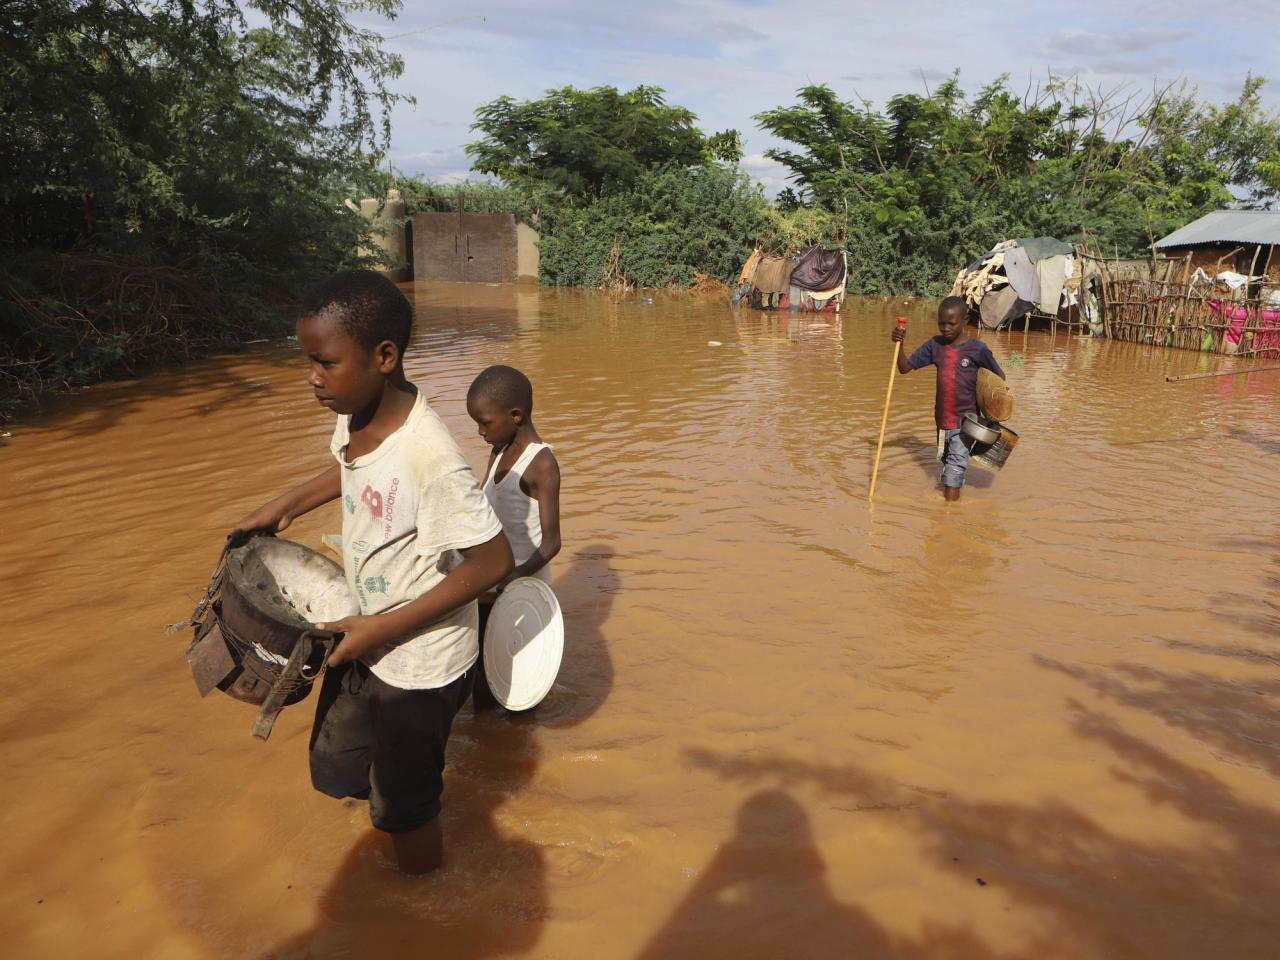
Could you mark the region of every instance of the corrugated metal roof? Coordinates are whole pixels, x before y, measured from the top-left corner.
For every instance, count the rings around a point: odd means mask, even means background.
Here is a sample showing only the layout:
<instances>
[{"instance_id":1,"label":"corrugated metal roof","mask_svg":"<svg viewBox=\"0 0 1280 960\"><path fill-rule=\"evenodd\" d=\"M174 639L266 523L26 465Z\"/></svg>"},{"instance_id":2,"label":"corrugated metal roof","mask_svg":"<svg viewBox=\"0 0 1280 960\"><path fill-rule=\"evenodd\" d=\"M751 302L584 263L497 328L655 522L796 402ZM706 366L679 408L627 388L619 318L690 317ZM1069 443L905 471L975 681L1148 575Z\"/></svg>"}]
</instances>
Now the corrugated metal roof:
<instances>
[{"instance_id":1,"label":"corrugated metal roof","mask_svg":"<svg viewBox=\"0 0 1280 960\"><path fill-rule=\"evenodd\" d=\"M1222 243L1280 244L1280 212L1262 211L1222 210L1210 213L1175 231L1154 243L1157 249L1192 245Z\"/></svg>"}]
</instances>

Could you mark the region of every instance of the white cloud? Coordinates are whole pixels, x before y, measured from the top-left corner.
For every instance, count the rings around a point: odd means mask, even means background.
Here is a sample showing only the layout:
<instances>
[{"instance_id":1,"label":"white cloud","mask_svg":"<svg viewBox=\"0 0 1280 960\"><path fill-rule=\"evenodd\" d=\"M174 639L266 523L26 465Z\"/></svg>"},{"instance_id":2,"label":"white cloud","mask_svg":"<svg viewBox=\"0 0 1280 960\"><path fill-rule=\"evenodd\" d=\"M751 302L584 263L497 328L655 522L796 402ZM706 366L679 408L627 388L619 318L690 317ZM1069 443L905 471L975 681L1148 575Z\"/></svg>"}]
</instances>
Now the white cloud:
<instances>
[{"instance_id":1,"label":"white cloud","mask_svg":"<svg viewBox=\"0 0 1280 960\"><path fill-rule=\"evenodd\" d=\"M785 187L793 185L789 178L789 170L781 164L768 158L762 153L755 153L744 156L741 163L742 168L754 182L760 183L767 195L774 196Z\"/></svg>"},{"instance_id":2,"label":"white cloud","mask_svg":"<svg viewBox=\"0 0 1280 960\"><path fill-rule=\"evenodd\" d=\"M1212 98L1233 96L1246 69L1274 79L1268 102L1280 104L1280 43L1241 43L1238 29L1224 29L1213 9L1171 7L1148 0L1123 4L1085 0L1069 6L1036 0L1001 8L980 8L936 0L890 5L862 0L810 0L802 7L780 0L651 0L643 5L623 0L491 0L468 5L462 15L454 3L408 1L404 15L392 24L370 24L393 38L387 46L405 56L406 70L397 87L418 97L417 107L400 106L393 115L393 151L405 170L456 177L469 166L462 147L476 136L470 129L476 107L501 95L529 99L552 87L650 84L665 87L669 101L692 108L705 130L739 129L751 159L743 166L771 192L786 184L785 171L761 156L774 142L756 127L753 114L793 101L796 89L810 83L829 83L839 96L883 102L897 93L925 91L960 67L962 87L971 92L1003 73L1011 74L1016 89L1054 72L1079 75L1086 82L1150 87L1153 73L1169 79L1184 75ZM1276 0L1260 0L1263 7L1280 7Z\"/></svg>"}]
</instances>

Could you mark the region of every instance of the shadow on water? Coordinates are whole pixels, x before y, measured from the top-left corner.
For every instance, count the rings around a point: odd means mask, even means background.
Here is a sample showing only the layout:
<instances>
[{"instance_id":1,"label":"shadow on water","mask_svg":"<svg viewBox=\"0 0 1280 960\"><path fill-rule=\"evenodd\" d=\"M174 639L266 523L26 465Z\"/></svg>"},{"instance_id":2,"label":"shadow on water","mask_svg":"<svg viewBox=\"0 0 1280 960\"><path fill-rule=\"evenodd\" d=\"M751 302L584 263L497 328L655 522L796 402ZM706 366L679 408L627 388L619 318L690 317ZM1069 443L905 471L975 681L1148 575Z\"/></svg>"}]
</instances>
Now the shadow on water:
<instances>
[{"instance_id":1,"label":"shadow on water","mask_svg":"<svg viewBox=\"0 0 1280 960\"><path fill-rule=\"evenodd\" d=\"M1123 706L1145 711L1213 749L1231 755L1233 760L1280 777L1280 715L1274 707L1280 697L1280 680L1273 677L1246 682L1213 675L1205 671L1187 672L1168 670L1131 662L1120 662L1104 670L1069 665L1037 655L1036 662L1078 680L1099 696ZM1244 650L1218 651L1204 645L1190 648L1207 655L1243 658Z\"/></svg>"},{"instance_id":2,"label":"shadow on water","mask_svg":"<svg viewBox=\"0 0 1280 960\"><path fill-rule=\"evenodd\" d=\"M677 960L682 959L828 956L837 944L845 957L890 956L889 945L880 931L859 909L837 902L825 880L827 867L815 844L808 818L800 804L785 791L769 788L750 797L738 811L735 834L720 848L682 903L639 955L639 960Z\"/></svg>"},{"instance_id":3,"label":"shadow on water","mask_svg":"<svg viewBox=\"0 0 1280 960\"><path fill-rule=\"evenodd\" d=\"M1013 955L997 951L972 927L928 923L919 939L891 935L853 905L834 907L825 890L812 889L822 861L813 862L809 834L791 829L792 853L765 855L760 841L739 852L737 837L716 859L690 895L642 957L689 956L830 956L832 940L808 945L803 930L812 929L816 938L841 923L850 925L849 949L840 956L993 960L1002 957L1144 958L1267 957L1280 930L1272 906L1278 893L1274 864L1280 847L1280 819L1274 811L1243 802L1213 776L1189 766L1122 730L1112 718L1073 705L1076 733L1112 750L1117 762L1112 775L1144 792L1152 804L1171 807L1189 819L1213 824L1224 841L1195 848L1115 833L1058 798L1025 804L928 797L922 791L884 780L853 765L799 765L784 758L758 758L743 769L730 758L720 758L721 773L736 779L782 781L799 771L832 799L832 806L865 817L889 816L916 837L931 868L955 875L954 897L996 894L1034 913L1036 931ZM750 897L756 908L738 918L742 945L721 953L699 935L700 930L723 930L725 891L744 870L736 864L755 848L757 880L773 893L769 902ZM809 875L774 886L780 875L797 874L808 861ZM867 821L867 831L882 829L881 821ZM779 946L794 939L803 950Z\"/></svg>"},{"instance_id":4,"label":"shadow on water","mask_svg":"<svg viewBox=\"0 0 1280 960\"><path fill-rule=\"evenodd\" d=\"M706 960L717 956L742 960L773 958L926 958L959 960L989 956L975 938L962 931L930 930L915 944L892 935L858 906L836 900L826 879L828 868L817 846L803 807L784 789L769 788L753 794L739 809L734 833L699 876L687 896L640 953L637 960Z\"/></svg>"},{"instance_id":5,"label":"shadow on water","mask_svg":"<svg viewBox=\"0 0 1280 960\"><path fill-rule=\"evenodd\" d=\"M910 434L902 434L895 437L886 437L882 455L881 472L885 471L884 454L891 450L903 450L912 463L941 491L941 462L937 459L936 442ZM978 489L989 489L994 481L994 474L971 464L965 476L965 485ZM876 438L868 438L867 471L868 480L875 453Z\"/></svg>"},{"instance_id":6,"label":"shadow on water","mask_svg":"<svg viewBox=\"0 0 1280 960\"><path fill-rule=\"evenodd\" d=\"M1228 622L1262 639L1265 649L1259 652L1266 656L1274 656L1280 652L1280 604L1276 600L1280 586L1280 554L1274 554L1275 544L1265 539L1229 538L1223 541L1224 546L1270 556L1257 558L1260 581L1252 590L1241 591L1239 581L1230 581L1217 593L1211 610L1215 617Z\"/></svg>"},{"instance_id":7,"label":"shadow on water","mask_svg":"<svg viewBox=\"0 0 1280 960\"><path fill-rule=\"evenodd\" d=\"M894 437L886 437L883 447L881 469L884 470L884 454L891 450L903 450L914 465L936 484L941 485L939 480L941 465L936 458L936 447L923 438L908 434L904 434ZM867 441L868 449L868 480L875 454L876 438L872 437Z\"/></svg>"},{"instance_id":8,"label":"shadow on water","mask_svg":"<svg viewBox=\"0 0 1280 960\"><path fill-rule=\"evenodd\" d=\"M1264 453L1271 454L1280 453L1280 441L1263 437L1251 431L1235 427L1228 427L1225 432L1233 438L1251 446Z\"/></svg>"},{"instance_id":9,"label":"shadow on water","mask_svg":"<svg viewBox=\"0 0 1280 960\"><path fill-rule=\"evenodd\" d=\"M1029 802L982 802L897 783L852 764L811 763L778 755L736 756L691 750L689 761L721 778L753 784L813 788L832 808L872 817L889 815L918 842L932 870L956 875L956 897L983 877L982 896L994 892L1033 914L1036 924L1016 955L1085 958L1273 957L1280 924L1273 905L1280 896L1280 812L1244 799L1214 773L1209 763L1245 767L1273 777L1280 773L1280 716L1275 709L1277 683L1228 681L1203 671L1176 672L1124 664L1084 668L1037 656L1036 663L1076 680L1104 700L1163 722L1205 746L1205 764L1189 762L1125 728L1120 718L1068 698L1064 707L1075 735L1111 758L1110 778L1140 795L1163 827L1146 831L1111 827L1069 801L1069 786ZM718 928L723 898L712 895L732 884L753 841L736 838L700 882L694 902L684 905L655 942L676 956L709 946L697 939L698 917ZM894 940L892 956L991 958L996 955L971 928L949 929L934 924L921 941ZM813 865L803 880L793 880L796 898L780 888L773 903L757 906L788 937L794 915L834 910L824 890L814 890ZM843 906L838 917L813 917L817 930L850 921L858 933L847 956L876 956L886 942L853 907ZM757 869L801 871L799 864L811 861L811 839L791 823L791 842L797 848L773 866L767 857L758 857ZM755 943L774 935L769 924L744 914L745 938ZM1217 656L1219 651L1205 645L1194 651ZM867 830L881 830L883 821L867 821ZM664 956L661 949L651 949L644 957ZM1168 825L1171 816L1186 826Z\"/></svg>"},{"instance_id":10,"label":"shadow on water","mask_svg":"<svg viewBox=\"0 0 1280 960\"><path fill-rule=\"evenodd\" d=\"M460 712L450 741L446 799L442 814L449 858L443 870L428 878L405 877L396 872L387 840L374 830L364 835L347 855L320 900L321 920L311 929L267 952L262 958L416 956L470 960L532 951L539 941L547 912L546 862L539 845L503 831L500 808L530 783L538 767L541 750L536 736L540 727L569 728L589 718L605 702L613 684L613 668L603 630L620 583L612 566L613 548L597 544L578 551L555 585L567 612L565 658L553 695L538 708L522 713L472 716L468 707Z\"/></svg>"},{"instance_id":11,"label":"shadow on water","mask_svg":"<svg viewBox=\"0 0 1280 960\"><path fill-rule=\"evenodd\" d=\"M449 783L442 815L447 845L447 863L438 873L422 879L398 874L388 841L374 830L367 832L349 852L319 900L320 920L309 930L267 951L262 960L310 957L445 957L468 960L530 951L538 942L547 911L544 857L536 844L504 833L499 824L498 808L528 783L539 764L534 725L525 718L501 723L473 723L465 753Z\"/></svg>"}]
</instances>

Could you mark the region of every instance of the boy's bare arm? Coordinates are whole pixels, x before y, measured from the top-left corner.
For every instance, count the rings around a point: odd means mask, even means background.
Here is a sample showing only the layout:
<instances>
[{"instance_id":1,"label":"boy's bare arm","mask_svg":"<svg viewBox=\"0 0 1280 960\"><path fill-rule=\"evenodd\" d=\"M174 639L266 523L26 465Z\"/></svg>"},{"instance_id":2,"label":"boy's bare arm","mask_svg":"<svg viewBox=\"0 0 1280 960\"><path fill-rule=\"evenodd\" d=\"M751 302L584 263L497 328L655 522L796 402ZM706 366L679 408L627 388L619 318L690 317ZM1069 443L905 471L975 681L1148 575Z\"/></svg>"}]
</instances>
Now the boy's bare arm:
<instances>
[{"instance_id":1,"label":"boy's bare arm","mask_svg":"<svg viewBox=\"0 0 1280 960\"><path fill-rule=\"evenodd\" d=\"M398 638L417 633L429 625L477 598L500 582L513 568L512 552L504 533L500 533L489 541L460 551L464 560L431 590L409 603L381 614L348 617L341 620L317 625L320 629L345 634L327 661L331 667L357 658Z\"/></svg>"},{"instance_id":2,"label":"boy's bare arm","mask_svg":"<svg viewBox=\"0 0 1280 960\"><path fill-rule=\"evenodd\" d=\"M531 575L545 566L557 555L561 548L560 519L560 474L558 462L550 451L545 449L537 454L523 476L539 505L541 532L542 536L540 545L528 559L513 570L503 581L503 585L515 579Z\"/></svg>"},{"instance_id":3,"label":"boy's bare arm","mask_svg":"<svg viewBox=\"0 0 1280 960\"><path fill-rule=\"evenodd\" d=\"M319 475L265 504L236 523L235 528L246 533L259 531L271 534L281 532L296 518L339 497L341 493L341 475L339 466L335 463Z\"/></svg>"}]
</instances>

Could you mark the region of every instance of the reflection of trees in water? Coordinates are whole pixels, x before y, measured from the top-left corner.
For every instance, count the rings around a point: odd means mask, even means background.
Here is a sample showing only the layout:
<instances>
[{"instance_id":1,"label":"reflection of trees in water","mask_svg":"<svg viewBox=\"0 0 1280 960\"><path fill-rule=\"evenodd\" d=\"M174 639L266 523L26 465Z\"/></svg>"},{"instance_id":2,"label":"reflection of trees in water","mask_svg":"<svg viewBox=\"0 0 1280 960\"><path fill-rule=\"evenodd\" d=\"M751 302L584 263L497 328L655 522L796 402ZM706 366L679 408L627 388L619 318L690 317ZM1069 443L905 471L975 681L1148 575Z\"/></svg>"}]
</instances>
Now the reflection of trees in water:
<instances>
[{"instance_id":1,"label":"reflection of trees in water","mask_svg":"<svg viewBox=\"0 0 1280 960\"><path fill-rule=\"evenodd\" d=\"M610 546L594 545L579 551L555 583L567 616L565 657L555 695L538 708L525 714L471 717L467 707L458 715L450 743L445 804L446 866L430 878L405 877L397 872L385 838L371 830L350 850L321 899L322 919L313 928L266 952L265 958L423 956L465 960L534 952L547 913L546 862L538 843L505 834L499 827L500 807L531 782L539 763L538 727L546 725L569 727L588 718L606 700L614 672L602 630L619 585Z\"/></svg>"}]
</instances>

